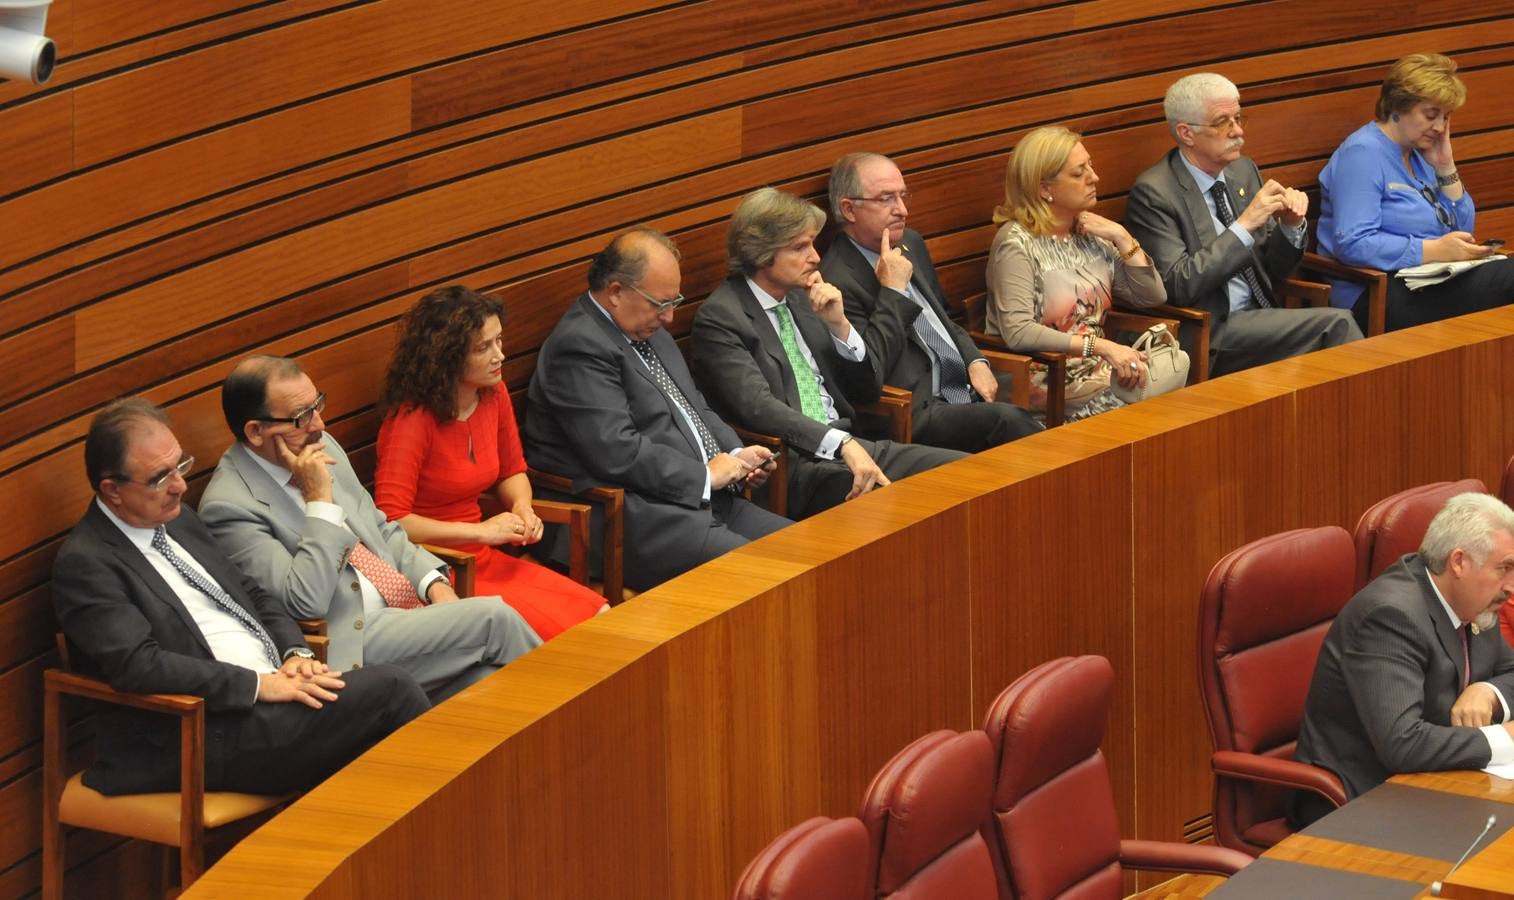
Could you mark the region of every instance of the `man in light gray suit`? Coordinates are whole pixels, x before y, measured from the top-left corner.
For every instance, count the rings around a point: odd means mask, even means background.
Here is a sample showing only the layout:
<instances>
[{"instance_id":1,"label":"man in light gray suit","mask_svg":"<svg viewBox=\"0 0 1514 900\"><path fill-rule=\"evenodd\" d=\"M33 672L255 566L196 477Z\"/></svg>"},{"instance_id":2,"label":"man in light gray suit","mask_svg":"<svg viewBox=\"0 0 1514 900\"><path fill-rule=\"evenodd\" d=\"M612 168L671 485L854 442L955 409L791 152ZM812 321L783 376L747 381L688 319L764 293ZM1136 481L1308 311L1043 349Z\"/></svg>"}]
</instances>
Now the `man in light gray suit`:
<instances>
[{"instance_id":1,"label":"man in light gray suit","mask_svg":"<svg viewBox=\"0 0 1514 900\"><path fill-rule=\"evenodd\" d=\"M258 355L238 363L223 385L222 408L237 440L222 457L200 503L200 517L245 575L281 602L292 617L327 619L330 667L339 671L386 662L410 671L435 703L484 677L541 642L520 614L496 597L458 598L447 579L443 561L410 542L400 525L388 523L358 479L342 448L324 430L324 397L293 360Z\"/></svg>"},{"instance_id":2,"label":"man in light gray suit","mask_svg":"<svg viewBox=\"0 0 1514 900\"><path fill-rule=\"evenodd\" d=\"M1514 763L1514 731L1508 702L1514 698L1514 652L1497 631L1498 610L1514 591L1514 512L1491 495L1468 493L1453 497L1431 522L1418 553L1405 555L1350 600L1325 635L1312 679L1294 758L1329 770L1341 778L1349 800L1398 773L1482 768L1491 763ZM1297 792L1289 817L1301 828L1330 810L1330 803L1310 793Z\"/></svg>"},{"instance_id":3,"label":"man in light gray suit","mask_svg":"<svg viewBox=\"0 0 1514 900\"><path fill-rule=\"evenodd\" d=\"M1201 73L1182 78L1170 87L1163 102L1167 124L1177 146L1133 183L1125 215L1125 226L1157 264L1171 303L1207 310L1211 316L1211 373L1221 375L1361 338L1361 330L1348 311L1336 309L1283 309L1276 290L1297 266L1305 250L1307 195L1269 179L1264 183L1255 162L1242 155L1245 119L1236 86L1219 74Z\"/></svg>"}]
</instances>

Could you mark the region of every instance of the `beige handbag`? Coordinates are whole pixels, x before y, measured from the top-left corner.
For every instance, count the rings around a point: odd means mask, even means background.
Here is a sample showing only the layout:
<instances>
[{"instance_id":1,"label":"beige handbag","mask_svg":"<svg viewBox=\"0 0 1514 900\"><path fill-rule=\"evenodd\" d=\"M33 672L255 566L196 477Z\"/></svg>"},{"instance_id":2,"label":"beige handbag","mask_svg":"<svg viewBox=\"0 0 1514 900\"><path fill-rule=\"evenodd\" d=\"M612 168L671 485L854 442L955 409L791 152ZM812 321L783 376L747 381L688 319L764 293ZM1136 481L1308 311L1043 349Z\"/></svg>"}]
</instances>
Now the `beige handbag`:
<instances>
[{"instance_id":1,"label":"beige handbag","mask_svg":"<svg viewBox=\"0 0 1514 900\"><path fill-rule=\"evenodd\" d=\"M1177 339L1163 323L1151 327L1139 337L1131 348L1147 355L1148 375L1145 386L1125 387L1116 379L1111 381L1111 389L1118 398L1128 404L1144 399L1161 395L1184 386L1187 380L1190 366L1188 354L1180 348Z\"/></svg>"}]
</instances>

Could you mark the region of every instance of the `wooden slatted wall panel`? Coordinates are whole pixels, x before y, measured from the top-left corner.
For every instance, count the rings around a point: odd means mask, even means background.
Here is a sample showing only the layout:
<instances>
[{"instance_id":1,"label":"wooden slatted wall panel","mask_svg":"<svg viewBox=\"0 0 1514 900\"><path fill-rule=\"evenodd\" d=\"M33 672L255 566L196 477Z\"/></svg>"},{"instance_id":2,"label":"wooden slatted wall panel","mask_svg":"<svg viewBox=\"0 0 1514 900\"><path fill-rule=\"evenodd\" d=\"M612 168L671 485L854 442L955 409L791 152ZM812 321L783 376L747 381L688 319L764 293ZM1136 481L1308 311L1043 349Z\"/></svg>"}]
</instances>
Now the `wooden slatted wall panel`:
<instances>
[{"instance_id":1,"label":"wooden slatted wall panel","mask_svg":"<svg viewBox=\"0 0 1514 900\"><path fill-rule=\"evenodd\" d=\"M1384 0L1366 18L1359 7L1306 0L1221 4L1204 0L1084 0L1072 3L807 0L594 3L587 0L293 0L289 2L56 0L49 24L62 56L49 86L0 85L0 482L0 797L0 896L22 895L37 885L38 674L51 660L46 578L57 543L87 503L79 443L89 416L112 397L139 392L170 407L186 449L209 463L227 445L214 390L231 361L252 350L298 355L330 394L337 431L359 451L373 440L373 400L397 316L427 289L460 280L506 299L510 352L525 362L583 282L583 262L618 228L644 221L676 233L686 250L684 293L701 296L721 276L724 219L743 192L768 183L819 197L830 162L848 149L878 149L900 160L915 195L911 222L929 237L943 276L956 292L978 290L1006 153L1027 128L1058 121L1083 130L1100 171L1107 213L1119 215L1130 180L1168 147L1159 98L1174 76L1204 67L1240 82L1252 121L1247 149L1271 175L1308 187L1338 140L1368 118L1381 72L1398 55L1430 47L1460 59L1472 98L1456 119L1459 159L1488 235L1514 231L1514 109L1507 86L1514 71L1514 2ZM1190 727L1138 767L1129 740L1112 745L1127 830L1166 838L1209 805L1204 778L1170 773L1202 762L1203 733ZM95 860L95 877L111 878L117 854Z\"/></svg>"}]
</instances>

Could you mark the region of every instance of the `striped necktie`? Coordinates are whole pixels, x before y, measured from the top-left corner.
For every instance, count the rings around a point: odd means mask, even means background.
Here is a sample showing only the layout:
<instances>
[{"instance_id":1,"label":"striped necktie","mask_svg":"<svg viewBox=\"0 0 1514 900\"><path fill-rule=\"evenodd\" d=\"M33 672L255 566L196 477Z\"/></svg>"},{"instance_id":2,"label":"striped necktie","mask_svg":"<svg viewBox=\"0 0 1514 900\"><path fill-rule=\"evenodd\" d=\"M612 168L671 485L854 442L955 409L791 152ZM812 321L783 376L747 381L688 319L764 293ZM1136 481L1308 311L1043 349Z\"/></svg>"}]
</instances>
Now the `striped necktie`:
<instances>
[{"instance_id":1,"label":"striped necktie","mask_svg":"<svg viewBox=\"0 0 1514 900\"><path fill-rule=\"evenodd\" d=\"M278 653L269 634L260 622L249 611L234 600L218 585L191 566L173 550L167 539L165 526L158 526L154 531L151 546L164 557L188 583L211 599L217 606L237 620L261 641L273 669L277 669L280 665Z\"/></svg>"},{"instance_id":2,"label":"striped necktie","mask_svg":"<svg viewBox=\"0 0 1514 900\"><path fill-rule=\"evenodd\" d=\"M1225 188L1225 182L1217 180L1211 187L1210 192L1214 200L1217 217L1227 229L1235 220ZM1248 264L1240 270L1259 308L1271 308L1273 304L1263 287L1254 266Z\"/></svg>"}]
</instances>

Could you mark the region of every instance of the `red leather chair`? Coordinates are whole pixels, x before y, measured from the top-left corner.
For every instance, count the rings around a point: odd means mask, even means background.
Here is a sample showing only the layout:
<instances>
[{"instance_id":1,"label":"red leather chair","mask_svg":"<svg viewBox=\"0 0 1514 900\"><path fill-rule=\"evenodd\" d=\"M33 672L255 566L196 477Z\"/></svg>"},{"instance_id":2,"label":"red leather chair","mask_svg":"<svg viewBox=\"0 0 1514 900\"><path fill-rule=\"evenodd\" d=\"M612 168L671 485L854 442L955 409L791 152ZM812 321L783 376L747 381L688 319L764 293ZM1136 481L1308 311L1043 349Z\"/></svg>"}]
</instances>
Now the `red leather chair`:
<instances>
[{"instance_id":1,"label":"red leather chair","mask_svg":"<svg viewBox=\"0 0 1514 900\"><path fill-rule=\"evenodd\" d=\"M984 724L998 764L991 819L986 829L1000 850L1001 897L1025 900L1121 898L1123 868L1232 875L1250 862L1250 856L1223 848L1154 841L1121 840L1107 768L1099 746L1105 730L1114 681L1112 665L1100 655L1056 659L1031 670L1005 689L989 708Z\"/></svg>"},{"instance_id":2,"label":"red leather chair","mask_svg":"<svg viewBox=\"0 0 1514 900\"><path fill-rule=\"evenodd\" d=\"M1211 762L1215 775L1214 828L1218 844L1256 856L1291 833L1285 817L1286 788L1313 790L1339 806L1346 801L1342 784L1333 773L1292 759L1310 682L1321 645L1331 623L1355 591L1355 552L1350 536L1339 526L1294 530L1260 539L1225 555L1211 570L1201 595L1199 651L1200 686L1214 751Z\"/></svg>"},{"instance_id":3,"label":"red leather chair","mask_svg":"<svg viewBox=\"0 0 1514 900\"><path fill-rule=\"evenodd\" d=\"M980 730L961 733L947 730L930 733L902 750L876 775L864 799L860 817L866 827L876 867L867 896L900 900L996 900L999 896L992 853L980 829L988 815L994 765L988 739Z\"/></svg>"},{"instance_id":4,"label":"red leather chair","mask_svg":"<svg viewBox=\"0 0 1514 900\"><path fill-rule=\"evenodd\" d=\"M747 867L739 881L734 894L735 900L865 900L873 860L869 855L869 838L863 825L857 818L833 819L816 817L789 829L767 846Z\"/></svg>"},{"instance_id":5,"label":"red leather chair","mask_svg":"<svg viewBox=\"0 0 1514 900\"><path fill-rule=\"evenodd\" d=\"M1465 479L1460 481L1431 483L1404 490L1380 501L1364 512L1357 524L1354 535L1357 563L1356 588L1360 589L1405 554L1417 551L1430 521L1452 496L1466 492L1483 493L1486 489L1482 481L1477 479Z\"/></svg>"}]
</instances>

